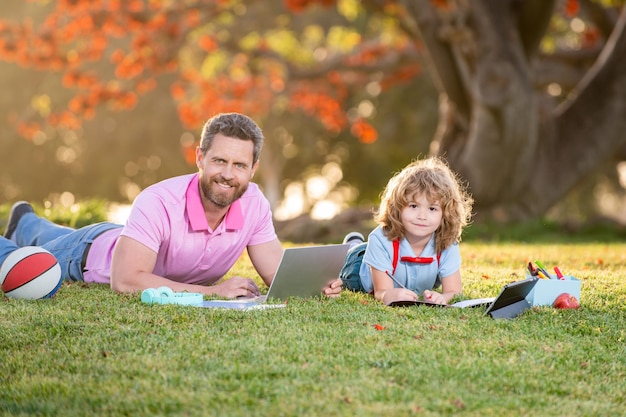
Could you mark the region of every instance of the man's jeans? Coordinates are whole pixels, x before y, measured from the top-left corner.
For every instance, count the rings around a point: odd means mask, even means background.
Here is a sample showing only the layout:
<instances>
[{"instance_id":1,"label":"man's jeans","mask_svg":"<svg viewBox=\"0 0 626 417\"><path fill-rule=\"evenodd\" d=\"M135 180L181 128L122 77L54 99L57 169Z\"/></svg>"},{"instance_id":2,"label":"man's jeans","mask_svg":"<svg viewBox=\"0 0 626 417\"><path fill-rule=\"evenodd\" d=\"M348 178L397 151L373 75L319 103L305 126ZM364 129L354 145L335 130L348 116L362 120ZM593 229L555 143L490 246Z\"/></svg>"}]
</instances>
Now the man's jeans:
<instances>
[{"instance_id":1,"label":"man's jeans","mask_svg":"<svg viewBox=\"0 0 626 417\"><path fill-rule=\"evenodd\" d=\"M56 258L61 266L63 280L84 281L82 263L85 252L97 236L108 230L123 226L114 223L104 222L89 225L79 229L75 229L55 224L33 213L26 213L21 218L12 239L19 247L28 246L39 246L51 252ZM0 252L2 252L2 245L0 245Z\"/></svg>"}]
</instances>

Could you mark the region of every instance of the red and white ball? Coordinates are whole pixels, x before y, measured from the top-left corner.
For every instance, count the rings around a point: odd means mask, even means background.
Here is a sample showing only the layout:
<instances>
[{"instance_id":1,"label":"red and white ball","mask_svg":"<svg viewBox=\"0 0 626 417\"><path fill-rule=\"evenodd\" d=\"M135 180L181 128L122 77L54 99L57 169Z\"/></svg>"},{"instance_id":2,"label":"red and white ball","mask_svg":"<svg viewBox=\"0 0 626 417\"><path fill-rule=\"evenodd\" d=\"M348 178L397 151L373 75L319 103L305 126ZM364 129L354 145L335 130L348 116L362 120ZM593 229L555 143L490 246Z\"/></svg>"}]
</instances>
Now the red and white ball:
<instances>
[{"instance_id":1,"label":"red and white ball","mask_svg":"<svg viewBox=\"0 0 626 417\"><path fill-rule=\"evenodd\" d=\"M0 280L1 288L7 297L23 299L33 299L50 298L57 292L62 283L61 268L56 258L48 251L40 247L26 246L18 249L11 253L5 260L0 268Z\"/></svg>"}]
</instances>

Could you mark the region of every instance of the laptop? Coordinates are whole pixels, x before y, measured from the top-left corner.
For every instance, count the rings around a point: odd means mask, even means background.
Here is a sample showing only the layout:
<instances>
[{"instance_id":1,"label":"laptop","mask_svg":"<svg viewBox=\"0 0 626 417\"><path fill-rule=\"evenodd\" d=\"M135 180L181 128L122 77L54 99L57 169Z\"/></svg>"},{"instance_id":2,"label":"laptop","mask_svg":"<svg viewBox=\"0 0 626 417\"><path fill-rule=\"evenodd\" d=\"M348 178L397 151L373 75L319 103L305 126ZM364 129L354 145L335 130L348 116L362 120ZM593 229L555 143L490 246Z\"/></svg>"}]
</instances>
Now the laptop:
<instances>
[{"instance_id":1,"label":"laptop","mask_svg":"<svg viewBox=\"0 0 626 417\"><path fill-rule=\"evenodd\" d=\"M530 304L526 298L539 278L531 277L523 280L510 283L505 285L498 296L494 298L483 298L479 299L462 301L449 305L438 304L426 301L402 301L392 302L389 306L400 307L419 305L434 307L454 307L459 308L487 306L485 314L493 318L514 318L530 307Z\"/></svg>"},{"instance_id":2,"label":"laptop","mask_svg":"<svg viewBox=\"0 0 626 417\"><path fill-rule=\"evenodd\" d=\"M278 267L266 295L250 298L242 298L234 300L208 300L203 302L203 307L219 307L239 309L266 308L273 306L284 306L284 304L266 304L266 301L272 299L284 301L291 297L299 297L306 298L321 295L323 290L331 282L337 279L345 261L348 249L350 248L350 244L331 244L325 245L294 247L285 248Z\"/></svg>"}]
</instances>

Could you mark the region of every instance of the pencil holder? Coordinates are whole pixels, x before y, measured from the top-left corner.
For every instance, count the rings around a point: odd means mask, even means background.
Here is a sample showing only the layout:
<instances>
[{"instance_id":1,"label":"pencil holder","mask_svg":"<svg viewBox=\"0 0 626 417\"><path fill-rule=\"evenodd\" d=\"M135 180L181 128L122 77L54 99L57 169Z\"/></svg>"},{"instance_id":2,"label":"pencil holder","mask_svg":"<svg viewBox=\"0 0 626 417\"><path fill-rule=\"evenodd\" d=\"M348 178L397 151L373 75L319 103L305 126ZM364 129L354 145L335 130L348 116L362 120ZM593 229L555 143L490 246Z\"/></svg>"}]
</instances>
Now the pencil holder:
<instances>
[{"instance_id":1,"label":"pencil holder","mask_svg":"<svg viewBox=\"0 0 626 417\"><path fill-rule=\"evenodd\" d=\"M563 293L568 293L575 297L580 303L581 281L574 277L565 275L563 280L557 278L556 275L550 275L550 279L539 279L527 297L527 301L533 306L552 306L556 298Z\"/></svg>"}]
</instances>

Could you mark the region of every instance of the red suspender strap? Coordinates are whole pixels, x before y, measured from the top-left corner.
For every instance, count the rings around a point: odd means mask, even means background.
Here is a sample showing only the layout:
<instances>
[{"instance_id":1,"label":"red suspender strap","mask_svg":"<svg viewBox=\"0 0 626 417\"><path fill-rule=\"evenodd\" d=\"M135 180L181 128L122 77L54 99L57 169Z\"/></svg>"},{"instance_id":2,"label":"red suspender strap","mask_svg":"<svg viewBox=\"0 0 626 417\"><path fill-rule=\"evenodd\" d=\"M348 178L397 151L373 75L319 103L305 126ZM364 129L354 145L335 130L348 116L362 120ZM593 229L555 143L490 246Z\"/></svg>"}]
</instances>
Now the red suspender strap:
<instances>
[{"instance_id":1,"label":"red suspender strap","mask_svg":"<svg viewBox=\"0 0 626 417\"><path fill-rule=\"evenodd\" d=\"M399 249L400 241L401 240L397 239L393 241L393 254L392 267L393 267L392 271L392 275L395 275L395 272L397 265L399 257ZM437 256L438 268L440 265L440 260L441 254L437 252Z\"/></svg>"},{"instance_id":2,"label":"red suspender strap","mask_svg":"<svg viewBox=\"0 0 626 417\"><path fill-rule=\"evenodd\" d=\"M395 275L395 272L399 257L399 247L400 243L399 239L397 239L393 241L393 248L394 254L393 252L392 271L392 275Z\"/></svg>"}]
</instances>

